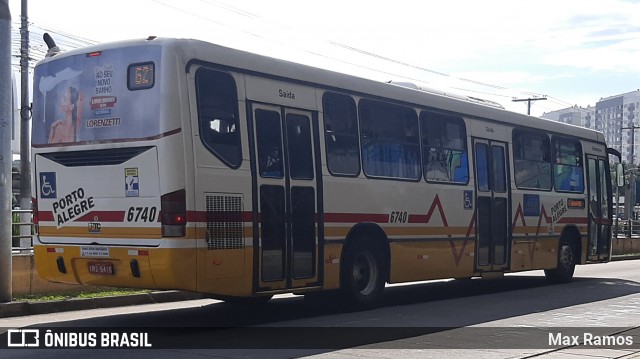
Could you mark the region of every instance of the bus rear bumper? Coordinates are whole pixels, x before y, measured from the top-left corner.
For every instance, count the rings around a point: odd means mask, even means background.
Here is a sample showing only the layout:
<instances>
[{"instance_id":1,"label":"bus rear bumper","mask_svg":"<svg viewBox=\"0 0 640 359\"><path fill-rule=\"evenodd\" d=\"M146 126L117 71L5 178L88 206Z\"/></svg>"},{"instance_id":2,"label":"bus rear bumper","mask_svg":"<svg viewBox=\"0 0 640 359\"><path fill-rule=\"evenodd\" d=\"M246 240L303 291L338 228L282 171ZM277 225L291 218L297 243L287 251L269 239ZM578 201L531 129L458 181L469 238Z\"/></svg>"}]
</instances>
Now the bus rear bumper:
<instances>
[{"instance_id":1,"label":"bus rear bumper","mask_svg":"<svg viewBox=\"0 0 640 359\"><path fill-rule=\"evenodd\" d=\"M35 245L34 249L35 261L38 272L43 279L53 282L99 286L159 289L173 289L191 291L195 291L196 287L196 249L175 249L124 247L86 247L71 245Z\"/></svg>"}]
</instances>

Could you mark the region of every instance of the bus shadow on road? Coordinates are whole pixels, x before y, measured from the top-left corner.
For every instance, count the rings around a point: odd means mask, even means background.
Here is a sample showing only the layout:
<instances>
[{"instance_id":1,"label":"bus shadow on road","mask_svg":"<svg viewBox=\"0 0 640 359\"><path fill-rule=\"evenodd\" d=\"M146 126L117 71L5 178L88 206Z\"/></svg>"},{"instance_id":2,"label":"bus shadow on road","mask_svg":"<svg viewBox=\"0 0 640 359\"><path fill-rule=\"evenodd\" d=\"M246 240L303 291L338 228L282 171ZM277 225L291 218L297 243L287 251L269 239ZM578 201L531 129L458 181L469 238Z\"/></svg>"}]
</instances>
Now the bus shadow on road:
<instances>
[{"instance_id":1,"label":"bus shadow on road","mask_svg":"<svg viewBox=\"0 0 640 359\"><path fill-rule=\"evenodd\" d=\"M494 280L479 279L424 282L411 285L391 286L386 287L384 302L380 307L366 311L346 311L328 296L323 306L311 306L300 296L277 297L264 305L252 306L233 305L217 301L197 307L193 307L114 315L54 323L56 327L125 328L129 330L151 331L158 340L154 346L162 348L229 349L228 357L244 356L236 349L293 349L284 356L310 355L348 348L375 345L446 332L450 329L475 326L506 319L502 327L525 324L510 323L509 319L527 323L526 327L537 324L518 317L564 309L640 293L640 283L628 280L605 278L576 278L570 284L548 285L543 276L516 275ZM586 326L578 314L574 322L562 322L564 326ZM420 347L426 344L422 341L412 340ZM272 353L278 357L282 353L277 351ZM569 317L566 312L560 315Z\"/></svg>"},{"instance_id":2,"label":"bus shadow on road","mask_svg":"<svg viewBox=\"0 0 640 359\"><path fill-rule=\"evenodd\" d=\"M236 327L268 325L307 325L339 325L343 322L364 326L379 324L403 326L457 327L481 324L487 322L611 299L640 293L640 283L627 280L607 278L575 278L571 283L550 285L543 276L528 276L518 275L490 280L475 279L425 282L399 286L387 286L383 303L378 308L365 311L349 311L340 306L338 296L330 294L323 298L322 306L309 304L300 296L277 297L262 305L237 305L216 301L200 307L173 309L132 314L119 314L107 317L86 319L101 326L164 327ZM80 326L86 325L82 320L72 322ZM372 321L371 317L381 319ZM366 318L361 323L359 318Z\"/></svg>"},{"instance_id":3,"label":"bus shadow on road","mask_svg":"<svg viewBox=\"0 0 640 359\"><path fill-rule=\"evenodd\" d=\"M420 319L421 325L442 326L453 326L457 327L482 324L488 322L597 302L640 293L640 283L628 280L607 278L574 278L570 284L548 284L543 276L528 276L518 275L492 280L474 279L470 280L423 283L417 285L387 288L385 295L385 303L383 308L388 309L399 307L422 307L429 315ZM404 325L411 325L405 321Z\"/></svg>"}]
</instances>

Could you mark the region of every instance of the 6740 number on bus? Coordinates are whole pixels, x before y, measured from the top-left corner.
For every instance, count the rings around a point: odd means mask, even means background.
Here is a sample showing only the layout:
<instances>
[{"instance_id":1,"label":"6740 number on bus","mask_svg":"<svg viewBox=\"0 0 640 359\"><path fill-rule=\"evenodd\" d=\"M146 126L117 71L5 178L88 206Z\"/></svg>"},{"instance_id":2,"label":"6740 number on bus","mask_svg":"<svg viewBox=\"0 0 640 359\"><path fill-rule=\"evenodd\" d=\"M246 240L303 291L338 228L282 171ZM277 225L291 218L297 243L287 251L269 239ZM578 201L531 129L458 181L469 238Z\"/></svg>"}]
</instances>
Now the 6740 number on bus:
<instances>
[{"instance_id":1,"label":"6740 number on bus","mask_svg":"<svg viewBox=\"0 0 640 359\"><path fill-rule=\"evenodd\" d=\"M127 214L127 218L126 218L128 222L154 222L157 218L157 207L129 207Z\"/></svg>"}]
</instances>

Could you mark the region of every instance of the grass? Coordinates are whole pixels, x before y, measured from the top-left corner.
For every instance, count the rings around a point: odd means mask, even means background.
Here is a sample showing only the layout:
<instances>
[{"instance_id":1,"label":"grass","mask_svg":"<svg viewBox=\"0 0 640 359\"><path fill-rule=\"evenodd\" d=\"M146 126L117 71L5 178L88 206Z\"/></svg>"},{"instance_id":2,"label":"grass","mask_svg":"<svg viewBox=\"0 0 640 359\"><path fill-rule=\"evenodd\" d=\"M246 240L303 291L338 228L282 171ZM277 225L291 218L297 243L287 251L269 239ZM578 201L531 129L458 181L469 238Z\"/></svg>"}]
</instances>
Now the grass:
<instances>
[{"instance_id":1,"label":"grass","mask_svg":"<svg viewBox=\"0 0 640 359\"><path fill-rule=\"evenodd\" d=\"M32 295L21 296L14 298L14 301L40 302L47 301L62 301L74 299L101 298L101 297L118 296L149 293L153 290L134 289L120 288L121 289L105 288L96 288L98 289L90 290L74 291L70 292Z\"/></svg>"},{"instance_id":2,"label":"grass","mask_svg":"<svg viewBox=\"0 0 640 359\"><path fill-rule=\"evenodd\" d=\"M13 236L18 235L20 234L20 230L19 226L15 225L12 225L12 234ZM19 223L20 220L19 215L18 213L12 213L12 224L15 223Z\"/></svg>"}]
</instances>

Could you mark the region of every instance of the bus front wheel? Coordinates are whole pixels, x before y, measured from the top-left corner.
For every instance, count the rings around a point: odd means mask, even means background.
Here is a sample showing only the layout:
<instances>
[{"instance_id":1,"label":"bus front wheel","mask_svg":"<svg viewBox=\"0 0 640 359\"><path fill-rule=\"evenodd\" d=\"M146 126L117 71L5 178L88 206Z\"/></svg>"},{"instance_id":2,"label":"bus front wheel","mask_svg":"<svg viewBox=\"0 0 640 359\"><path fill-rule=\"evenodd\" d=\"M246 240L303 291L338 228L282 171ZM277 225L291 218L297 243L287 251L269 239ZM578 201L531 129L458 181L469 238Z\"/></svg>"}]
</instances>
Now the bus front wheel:
<instances>
[{"instance_id":1,"label":"bus front wheel","mask_svg":"<svg viewBox=\"0 0 640 359\"><path fill-rule=\"evenodd\" d=\"M372 243L368 245L362 240L358 240L348 247L343 264L341 292L347 306L356 309L368 309L377 306L381 301L385 283L383 272L383 257L382 252L376 244Z\"/></svg>"},{"instance_id":2,"label":"bus front wheel","mask_svg":"<svg viewBox=\"0 0 640 359\"><path fill-rule=\"evenodd\" d=\"M551 283L566 283L571 281L575 270L576 262L576 255L573 248L569 242L564 241L560 246L558 256L557 266L555 269L545 270L546 279Z\"/></svg>"}]
</instances>

